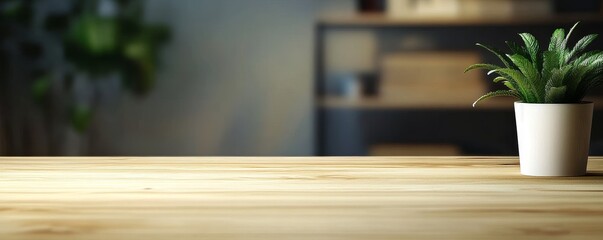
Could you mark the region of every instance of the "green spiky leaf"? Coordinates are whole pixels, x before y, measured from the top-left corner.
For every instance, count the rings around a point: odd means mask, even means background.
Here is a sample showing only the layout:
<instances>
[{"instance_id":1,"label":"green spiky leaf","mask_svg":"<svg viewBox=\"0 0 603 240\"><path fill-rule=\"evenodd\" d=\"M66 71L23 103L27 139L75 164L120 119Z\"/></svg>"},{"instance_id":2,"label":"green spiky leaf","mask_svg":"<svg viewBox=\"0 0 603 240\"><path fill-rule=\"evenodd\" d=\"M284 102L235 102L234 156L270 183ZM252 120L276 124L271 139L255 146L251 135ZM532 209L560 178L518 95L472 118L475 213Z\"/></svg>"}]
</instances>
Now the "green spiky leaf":
<instances>
[{"instance_id":1,"label":"green spiky leaf","mask_svg":"<svg viewBox=\"0 0 603 240\"><path fill-rule=\"evenodd\" d=\"M527 102L538 102L538 98L536 94L533 89L533 87L528 81L524 75L518 70L506 68L496 69L489 72L491 73L496 73L506 78L517 87L517 91L523 96L523 100Z\"/></svg>"},{"instance_id":2,"label":"green spiky leaf","mask_svg":"<svg viewBox=\"0 0 603 240\"><path fill-rule=\"evenodd\" d=\"M490 92L484 95L483 95L479 98L472 104L474 108L479 102L492 97L505 96L517 98L519 98L519 96L515 91L511 90L498 90L496 91Z\"/></svg>"},{"instance_id":3,"label":"green spiky leaf","mask_svg":"<svg viewBox=\"0 0 603 240\"><path fill-rule=\"evenodd\" d=\"M579 21L577 22L572 26L567 34L567 35L563 41L561 46L559 47L561 48L565 48L567 45L567 43L570 37L574 30L580 22Z\"/></svg>"},{"instance_id":4,"label":"green spiky leaf","mask_svg":"<svg viewBox=\"0 0 603 240\"><path fill-rule=\"evenodd\" d=\"M521 85L525 85L524 89L528 89L534 95L535 101L541 101L544 97L544 92L543 88L545 83L541 80L539 72L537 68L534 63L527 59L523 56L515 54L517 55L508 56L512 61L519 69L522 75L524 76L525 82L522 82Z\"/></svg>"},{"instance_id":5,"label":"green spiky leaf","mask_svg":"<svg viewBox=\"0 0 603 240\"><path fill-rule=\"evenodd\" d=\"M570 53L570 57L576 54L581 52L591 43L598 37L598 34L591 34L589 35L588 35L579 40L571 51Z\"/></svg>"},{"instance_id":6,"label":"green spiky leaf","mask_svg":"<svg viewBox=\"0 0 603 240\"><path fill-rule=\"evenodd\" d=\"M504 77L500 76L498 76L494 78L493 81L495 83L497 83L503 81L508 81L508 79Z\"/></svg>"},{"instance_id":7,"label":"green spiky leaf","mask_svg":"<svg viewBox=\"0 0 603 240\"><path fill-rule=\"evenodd\" d=\"M509 41L505 41L505 42L513 54L518 54L522 55L526 57L529 57L529 55L525 47L521 46L514 42Z\"/></svg>"},{"instance_id":8,"label":"green spiky leaf","mask_svg":"<svg viewBox=\"0 0 603 240\"><path fill-rule=\"evenodd\" d=\"M567 46L568 41L578 24L577 22L566 34L564 29L557 29L552 34L548 49L541 49L537 40L534 36L528 33L519 34L525 46L518 45L512 42L506 42L512 53L505 54L498 50L481 44L477 45L490 51L504 63L506 67L498 67L494 65L482 64L471 65L468 70L479 68L489 70L486 74L497 74L492 82L504 84L509 90L491 92L479 98L475 103L491 97L500 96L512 96L518 98L527 103L569 103L580 102L590 89L603 84L603 52L599 51L584 52L589 45L597 38L597 34L591 34L581 38L573 47Z\"/></svg>"},{"instance_id":9,"label":"green spiky leaf","mask_svg":"<svg viewBox=\"0 0 603 240\"><path fill-rule=\"evenodd\" d=\"M510 67L510 61L503 52L497 49L483 44L477 43L476 45L481 47L489 51L499 58L503 64L507 67Z\"/></svg>"},{"instance_id":10,"label":"green spiky leaf","mask_svg":"<svg viewBox=\"0 0 603 240\"><path fill-rule=\"evenodd\" d=\"M565 30L561 28L558 29L556 29L553 34L550 41L548 50L550 51L554 51L564 48L562 47L565 36Z\"/></svg>"},{"instance_id":11,"label":"green spiky leaf","mask_svg":"<svg viewBox=\"0 0 603 240\"><path fill-rule=\"evenodd\" d=\"M558 68L559 66L559 60L560 56L554 51L544 51L542 55L543 55L543 63L541 73L542 78L546 81L550 78L552 71L553 70Z\"/></svg>"},{"instance_id":12,"label":"green spiky leaf","mask_svg":"<svg viewBox=\"0 0 603 240\"><path fill-rule=\"evenodd\" d=\"M564 98L565 100L565 96L567 88L566 86L561 86L559 87L551 87L546 93L546 102L559 102L563 101Z\"/></svg>"},{"instance_id":13,"label":"green spiky leaf","mask_svg":"<svg viewBox=\"0 0 603 240\"><path fill-rule=\"evenodd\" d=\"M492 64L488 64L478 63L479 64L474 64L468 67L464 70L465 73L472 70L477 69L479 69L492 70L497 69L501 67Z\"/></svg>"},{"instance_id":14,"label":"green spiky leaf","mask_svg":"<svg viewBox=\"0 0 603 240\"><path fill-rule=\"evenodd\" d=\"M517 91L516 90L516 86L514 86L512 82L506 81L503 82L503 83L505 86L511 90Z\"/></svg>"},{"instance_id":15,"label":"green spiky leaf","mask_svg":"<svg viewBox=\"0 0 603 240\"><path fill-rule=\"evenodd\" d=\"M525 46L525 48L530 57L531 61L537 66L538 58L539 44L535 37L531 34L527 33L521 33L520 36L524 42Z\"/></svg>"}]
</instances>

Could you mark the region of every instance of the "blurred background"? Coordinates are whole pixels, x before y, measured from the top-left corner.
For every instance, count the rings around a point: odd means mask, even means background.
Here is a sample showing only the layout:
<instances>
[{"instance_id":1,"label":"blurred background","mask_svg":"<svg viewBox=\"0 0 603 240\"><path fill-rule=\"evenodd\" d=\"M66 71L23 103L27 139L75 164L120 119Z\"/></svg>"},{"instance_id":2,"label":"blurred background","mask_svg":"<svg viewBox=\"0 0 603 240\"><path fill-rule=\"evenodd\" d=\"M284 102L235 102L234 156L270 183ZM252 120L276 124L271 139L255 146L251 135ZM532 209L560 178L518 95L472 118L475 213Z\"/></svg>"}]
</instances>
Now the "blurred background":
<instances>
[{"instance_id":1,"label":"blurred background","mask_svg":"<svg viewBox=\"0 0 603 240\"><path fill-rule=\"evenodd\" d=\"M546 46L554 28L569 28L577 21L582 21L574 36L600 32L603 26L602 1L531 0L133 0L0 0L0 155L381 155L517 155L517 147L512 99L492 99L472 109L472 102L487 91L498 89L483 72L462 73L466 67L476 62L497 62L487 53L474 45L479 41L505 50L505 40L519 42L518 32L531 32ZM600 155L603 151L603 108L597 108L594 115L591 154ZM589 98L603 107L603 91L597 90ZM603 40L598 39L591 48L603 49Z\"/></svg>"}]
</instances>

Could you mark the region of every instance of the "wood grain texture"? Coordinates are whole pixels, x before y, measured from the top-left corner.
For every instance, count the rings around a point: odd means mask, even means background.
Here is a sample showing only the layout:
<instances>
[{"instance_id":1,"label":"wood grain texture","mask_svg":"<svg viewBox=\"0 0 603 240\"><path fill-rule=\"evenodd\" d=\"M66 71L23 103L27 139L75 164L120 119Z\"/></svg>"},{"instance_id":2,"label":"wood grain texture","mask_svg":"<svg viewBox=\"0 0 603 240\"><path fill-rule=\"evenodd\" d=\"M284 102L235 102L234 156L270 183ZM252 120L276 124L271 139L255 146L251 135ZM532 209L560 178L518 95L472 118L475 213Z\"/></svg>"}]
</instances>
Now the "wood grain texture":
<instances>
[{"instance_id":1,"label":"wood grain texture","mask_svg":"<svg viewBox=\"0 0 603 240\"><path fill-rule=\"evenodd\" d=\"M546 178L520 176L517 158L445 157L363 157L295 158L274 157L240 158L109 157L97 158L0 158L0 239L62 239L263 239L546 239L601 239L603 235L603 158L591 157L588 176L574 178Z\"/></svg>"}]
</instances>

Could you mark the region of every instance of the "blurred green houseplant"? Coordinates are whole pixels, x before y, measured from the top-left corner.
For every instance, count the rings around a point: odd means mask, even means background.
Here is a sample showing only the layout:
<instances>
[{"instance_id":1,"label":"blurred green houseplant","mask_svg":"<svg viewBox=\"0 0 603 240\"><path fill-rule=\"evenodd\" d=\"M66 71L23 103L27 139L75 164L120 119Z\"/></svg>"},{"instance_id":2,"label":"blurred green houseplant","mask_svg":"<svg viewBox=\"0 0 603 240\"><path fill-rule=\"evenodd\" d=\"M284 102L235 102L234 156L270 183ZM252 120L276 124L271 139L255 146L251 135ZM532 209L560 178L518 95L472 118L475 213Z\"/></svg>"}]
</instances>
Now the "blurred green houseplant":
<instances>
[{"instance_id":1,"label":"blurred green houseplant","mask_svg":"<svg viewBox=\"0 0 603 240\"><path fill-rule=\"evenodd\" d=\"M145 23L142 18L143 8L141 0L124 0L114 1L115 12L101 15L99 8L101 1L96 0L74 1L74 13L50 16L47 25L48 29L64 31L64 49L67 60L76 66L77 70L85 73L92 78L101 78L110 74L118 73L121 77L123 86L132 93L140 95L145 94L153 88L156 72L158 51L168 37L168 30L166 26ZM77 104L72 107L71 118L74 128L79 131L85 130L88 125L92 109ZM44 81L43 77L40 81Z\"/></svg>"},{"instance_id":2,"label":"blurred green houseplant","mask_svg":"<svg viewBox=\"0 0 603 240\"><path fill-rule=\"evenodd\" d=\"M0 78L0 142L4 136L5 142L25 141L22 136L11 136L6 130L27 127L20 123L27 114L21 114L28 105L23 103L23 95L33 95L32 101L40 106L45 119L50 123L43 124L48 128L52 128L60 118L78 132L83 133L89 128L96 107L94 101L82 101L75 96L80 90L75 85L80 79L93 83L117 77L124 89L133 94L140 96L149 92L154 85L158 63L158 53L169 37L169 30L166 26L146 23L143 18L144 12L143 0L67 0L60 2L67 7L61 11L40 11L40 6L54 4L44 0L0 0L0 71L4 72ZM31 130L14 130L17 135ZM57 48L62 54L49 54ZM18 51L13 51L14 46L18 46ZM94 89L96 84L88 84ZM51 137L57 134L47 133ZM22 151L16 154L27 154Z\"/></svg>"}]
</instances>

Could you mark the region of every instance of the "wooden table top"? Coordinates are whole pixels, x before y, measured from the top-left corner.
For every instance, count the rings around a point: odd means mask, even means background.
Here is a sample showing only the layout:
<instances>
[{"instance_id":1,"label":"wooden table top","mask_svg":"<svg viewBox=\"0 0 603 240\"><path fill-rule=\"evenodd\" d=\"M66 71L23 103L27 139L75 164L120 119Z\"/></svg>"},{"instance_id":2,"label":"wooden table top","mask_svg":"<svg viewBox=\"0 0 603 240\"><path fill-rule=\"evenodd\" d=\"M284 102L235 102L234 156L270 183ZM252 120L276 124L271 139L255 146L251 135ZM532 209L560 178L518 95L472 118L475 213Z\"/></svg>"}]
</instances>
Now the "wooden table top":
<instances>
[{"instance_id":1,"label":"wooden table top","mask_svg":"<svg viewBox=\"0 0 603 240\"><path fill-rule=\"evenodd\" d=\"M603 239L603 158L590 157L589 175L582 177L549 178L520 176L517 158L445 157L340 157L317 158L253 157L248 158L198 157L179 158L171 157L136 157L12 158L0 157L0 239L59 239L63 240L78 239L112 240L117 239L262 239L476 239Z\"/></svg>"}]
</instances>

